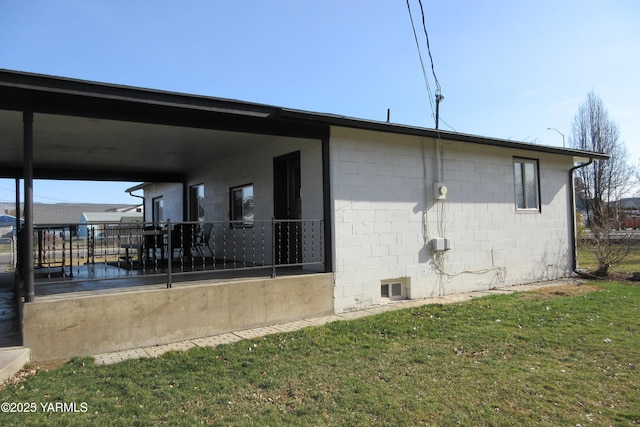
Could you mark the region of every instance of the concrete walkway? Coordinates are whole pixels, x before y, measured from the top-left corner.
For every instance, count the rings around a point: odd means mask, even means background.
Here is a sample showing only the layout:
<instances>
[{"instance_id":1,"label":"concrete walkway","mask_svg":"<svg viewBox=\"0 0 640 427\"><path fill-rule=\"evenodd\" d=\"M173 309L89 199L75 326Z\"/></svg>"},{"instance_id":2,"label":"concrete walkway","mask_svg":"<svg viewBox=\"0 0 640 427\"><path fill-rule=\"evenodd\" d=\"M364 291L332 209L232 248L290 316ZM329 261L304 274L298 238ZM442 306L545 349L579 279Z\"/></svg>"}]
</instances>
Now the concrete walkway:
<instances>
[{"instance_id":1,"label":"concrete walkway","mask_svg":"<svg viewBox=\"0 0 640 427\"><path fill-rule=\"evenodd\" d=\"M220 344L232 343L245 339L250 339L278 333L295 331L306 327L323 325L338 320L349 320L395 310L432 304L446 304L466 301L476 298L498 294L508 294L518 292L529 291L544 287L563 285L578 284L583 281L568 279L514 286L504 288L416 300L408 300L396 301L362 310L348 312L321 317L238 331L207 337L188 340L167 344L94 355L95 365L103 365L115 363L130 359L149 357L158 357L166 352L174 350L183 351L195 347L214 347Z\"/></svg>"}]
</instances>

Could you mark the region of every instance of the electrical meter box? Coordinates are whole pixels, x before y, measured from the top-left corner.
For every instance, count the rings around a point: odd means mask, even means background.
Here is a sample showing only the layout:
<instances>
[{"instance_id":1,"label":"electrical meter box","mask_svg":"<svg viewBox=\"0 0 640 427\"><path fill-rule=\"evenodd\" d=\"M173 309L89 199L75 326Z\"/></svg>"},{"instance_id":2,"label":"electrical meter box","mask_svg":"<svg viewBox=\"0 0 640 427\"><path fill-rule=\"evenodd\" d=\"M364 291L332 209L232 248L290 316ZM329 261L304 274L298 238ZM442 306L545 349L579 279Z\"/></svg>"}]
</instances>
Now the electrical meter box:
<instances>
[{"instance_id":1,"label":"electrical meter box","mask_svg":"<svg viewBox=\"0 0 640 427\"><path fill-rule=\"evenodd\" d=\"M451 249L451 239L445 238L436 238L431 240L431 246L433 251L445 251Z\"/></svg>"},{"instance_id":2,"label":"electrical meter box","mask_svg":"<svg viewBox=\"0 0 640 427\"><path fill-rule=\"evenodd\" d=\"M445 200L448 190L447 186L444 183L440 182L435 182L434 185L434 199L437 200Z\"/></svg>"}]
</instances>

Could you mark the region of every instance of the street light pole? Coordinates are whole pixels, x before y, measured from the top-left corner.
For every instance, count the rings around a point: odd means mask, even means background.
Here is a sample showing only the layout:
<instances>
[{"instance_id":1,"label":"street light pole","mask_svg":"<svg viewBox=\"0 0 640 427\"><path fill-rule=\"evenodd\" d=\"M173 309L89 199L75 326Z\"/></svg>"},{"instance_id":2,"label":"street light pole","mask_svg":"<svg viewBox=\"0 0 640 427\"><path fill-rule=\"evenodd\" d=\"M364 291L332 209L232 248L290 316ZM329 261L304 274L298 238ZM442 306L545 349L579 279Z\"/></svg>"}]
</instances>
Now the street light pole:
<instances>
[{"instance_id":1,"label":"street light pole","mask_svg":"<svg viewBox=\"0 0 640 427\"><path fill-rule=\"evenodd\" d=\"M563 142L563 148L566 148L565 141L565 135L557 129L555 128L547 128L547 130L553 130L555 131L562 136Z\"/></svg>"}]
</instances>

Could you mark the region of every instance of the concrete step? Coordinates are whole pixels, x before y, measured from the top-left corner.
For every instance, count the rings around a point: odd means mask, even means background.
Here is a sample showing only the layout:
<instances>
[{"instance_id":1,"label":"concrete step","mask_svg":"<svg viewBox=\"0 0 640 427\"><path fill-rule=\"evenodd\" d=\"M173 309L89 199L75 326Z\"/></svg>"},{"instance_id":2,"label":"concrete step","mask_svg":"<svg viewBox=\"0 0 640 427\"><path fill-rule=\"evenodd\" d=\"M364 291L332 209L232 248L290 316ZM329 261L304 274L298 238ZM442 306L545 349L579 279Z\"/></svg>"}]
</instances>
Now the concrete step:
<instances>
[{"instance_id":1,"label":"concrete step","mask_svg":"<svg viewBox=\"0 0 640 427\"><path fill-rule=\"evenodd\" d=\"M30 362L31 352L29 348L23 347L5 347L0 349L0 383L11 377L20 370L28 363Z\"/></svg>"}]
</instances>

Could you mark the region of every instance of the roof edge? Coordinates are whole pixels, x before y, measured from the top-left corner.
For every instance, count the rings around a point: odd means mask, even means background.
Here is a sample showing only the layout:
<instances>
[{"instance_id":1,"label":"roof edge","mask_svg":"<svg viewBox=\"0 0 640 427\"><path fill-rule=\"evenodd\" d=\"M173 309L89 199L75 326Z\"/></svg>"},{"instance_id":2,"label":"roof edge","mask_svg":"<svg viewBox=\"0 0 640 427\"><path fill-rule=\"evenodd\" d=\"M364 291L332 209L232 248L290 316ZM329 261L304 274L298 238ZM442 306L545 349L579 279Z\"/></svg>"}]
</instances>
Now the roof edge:
<instances>
[{"instance_id":1,"label":"roof edge","mask_svg":"<svg viewBox=\"0 0 640 427\"><path fill-rule=\"evenodd\" d=\"M63 77L4 69L0 69L0 86L47 92L77 95L105 99L115 99L131 102L168 106L196 110L204 110L240 116L251 116L273 120L295 121L301 123L309 123L327 126L337 126L426 137L445 139L455 141L571 156L577 159L605 160L609 158L608 154L534 144L518 141L460 133L400 124L363 119L324 113L320 113L215 97L166 91Z\"/></svg>"},{"instance_id":2,"label":"roof edge","mask_svg":"<svg viewBox=\"0 0 640 427\"><path fill-rule=\"evenodd\" d=\"M395 133L440 139L446 139L454 141L479 144L492 146L571 156L580 162L584 159L605 160L610 158L609 154L543 145L533 144L519 141L461 133L394 123L369 120L345 116L311 112L301 110L282 108L280 115L287 118L344 127Z\"/></svg>"}]
</instances>

